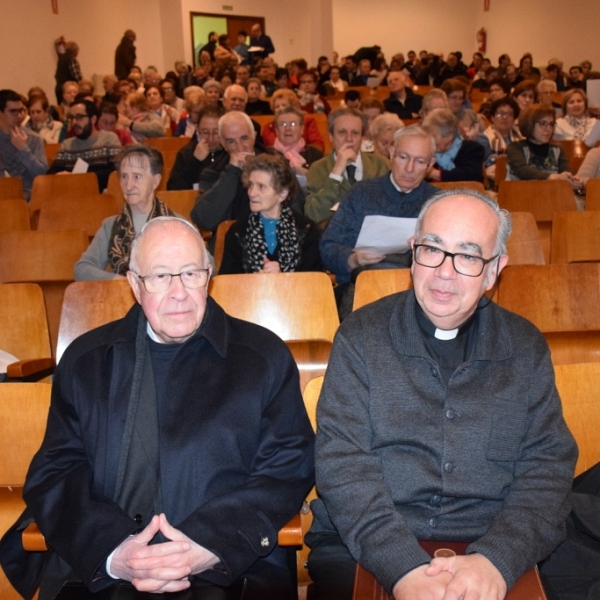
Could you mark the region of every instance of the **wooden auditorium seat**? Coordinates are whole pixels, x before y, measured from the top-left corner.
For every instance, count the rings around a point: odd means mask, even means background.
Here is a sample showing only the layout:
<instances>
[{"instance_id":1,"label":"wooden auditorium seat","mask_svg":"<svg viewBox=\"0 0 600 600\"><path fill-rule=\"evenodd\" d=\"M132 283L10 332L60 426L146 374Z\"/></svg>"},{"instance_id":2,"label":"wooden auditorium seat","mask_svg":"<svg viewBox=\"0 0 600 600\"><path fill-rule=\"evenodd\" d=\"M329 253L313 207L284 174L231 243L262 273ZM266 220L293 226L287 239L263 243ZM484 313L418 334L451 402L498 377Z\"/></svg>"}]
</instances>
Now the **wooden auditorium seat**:
<instances>
[{"instance_id":1,"label":"wooden auditorium seat","mask_svg":"<svg viewBox=\"0 0 600 600\"><path fill-rule=\"evenodd\" d=\"M56 353L56 359L58 363L67 346L76 338L92 329L123 317L135 302L135 298L127 279L115 279L114 280L73 282L66 287L62 305Z\"/></svg>"},{"instance_id":2,"label":"wooden auditorium seat","mask_svg":"<svg viewBox=\"0 0 600 600\"><path fill-rule=\"evenodd\" d=\"M550 263L561 264L581 262L600 262L600 211L587 211L555 213L552 225Z\"/></svg>"},{"instance_id":3,"label":"wooden auditorium seat","mask_svg":"<svg viewBox=\"0 0 600 600\"><path fill-rule=\"evenodd\" d=\"M182 216L189 221L191 221L191 212L193 209L199 192L196 190L174 190L170 191L164 190L157 191L156 196L163 202L174 212Z\"/></svg>"},{"instance_id":4,"label":"wooden auditorium seat","mask_svg":"<svg viewBox=\"0 0 600 600\"><path fill-rule=\"evenodd\" d=\"M600 179L590 179L586 184L586 195L585 208L592 211L596 210L600 210Z\"/></svg>"},{"instance_id":5,"label":"wooden auditorium seat","mask_svg":"<svg viewBox=\"0 0 600 600\"><path fill-rule=\"evenodd\" d=\"M0 386L0 429L3 433L0 437L0 537L10 528L25 508L22 498L22 488L31 459L41 444L45 430L50 401L51 385L47 383L12 383ZM21 598L9 583L0 568L0 599L5 600L17 600Z\"/></svg>"},{"instance_id":6,"label":"wooden auditorium seat","mask_svg":"<svg viewBox=\"0 0 600 600\"><path fill-rule=\"evenodd\" d=\"M55 362L52 356L50 339L43 294L41 289L38 285L29 283L0 284L0 305L2 309L0 313L0 348L19 359L19 361L8 365L7 372L9 378L22 380L37 379L41 376L49 375L54 370Z\"/></svg>"},{"instance_id":7,"label":"wooden auditorium seat","mask_svg":"<svg viewBox=\"0 0 600 600\"><path fill-rule=\"evenodd\" d=\"M18 231L8 232L0 235L0 283L38 283L43 290L52 348L55 348L63 296L65 287L74 279L74 265L88 246L89 238L83 229L58 231Z\"/></svg>"},{"instance_id":8,"label":"wooden auditorium seat","mask_svg":"<svg viewBox=\"0 0 600 600\"><path fill-rule=\"evenodd\" d=\"M83 229L91 240L100 228L104 219L117 214L121 211L123 205L110 194L84 194L77 196L65 196L58 201L54 200L44 200L38 218L37 231L52 231L70 229Z\"/></svg>"},{"instance_id":9,"label":"wooden auditorium seat","mask_svg":"<svg viewBox=\"0 0 600 600\"><path fill-rule=\"evenodd\" d=\"M513 212L529 212L533 214L539 229L542 246L546 263L550 262L550 248L551 226L552 220L555 213L565 211L576 211L577 207L572 188L568 182L563 180L538 180L534 181L504 181L499 185L498 202L501 207Z\"/></svg>"},{"instance_id":10,"label":"wooden auditorium seat","mask_svg":"<svg viewBox=\"0 0 600 600\"><path fill-rule=\"evenodd\" d=\"M600 362L600 263L583 263L579 264L525 265L508 267L501 273L498 294L498 304L524 317L534 323L545 336L552 352L552 360L554 364L562 364L592 362Z\"/></svg>"},{"instance_id":11,"label":"wooden auditorium seat","mask_svg":"<svg viewBox=\"0 0 600 600\"><path fill-rule=\"evenodd\" d=\"M105 191L116 199L119 204L119 211L122 210L123 206L125 202L120 185L119 177L118 172L114 171L110 173L108 180L107 187Z\"/></svg>"},{"instance_id":12,"label":"wooden auditorium seat","mask_svg":"<svg viewBox=\"0 0 600 600\"><path fill-rule=\"evenodd\" d=\"M25 199L22 181L21 177L0 177L0 200L9 199Z\"/></svg>"},{"instance_id":13,"label":"wooden auditorium seat","mask_svg":"<svg viewBox=\"0 0 600 600\"><path fill-rule=\"evenodd\" d=\"M353 304L353 311L361 307L389 295L409 289L412 285L410 269L375 269L362 271L357 277L355 287L355 292Z\"/></svg>"},{"instance_id":14,"label":"wooden auditorium seat","mask_svg":"<svg viewBox=\"0 0 600 600\"><path fill-rule=\"evenodd\" d=\"M512 224L512 231L507 244L507 250L509 258L508 266L523 265L523 264L538 265L545 264L544 254L537 225L532 214L525 212L511 212Z\"/></svg>"},{"instance_id":15,"label":"wooden auditorium seat","mask_svg":"<svg viewBox=\"0 0 600 600\"><path fill-rule=\"evenodd\" d=\"M585 364L573 364L557 365L555 369L556 383L561 399L564 417L571 432L575 438L579 449L579 455L575 473L577 475L600 462L600 437L597 433L600 429L600 363L587 363Z\"/></svg>"},{"instance_id":16,"label":"wooden auditorium seat","mask_svg":"<svg viewBox=\"0 0 600 600\"><path fill-rule=\"evenodd\" d=\"M148 138L143 142L144 144L155 148L162 152L164 151L177 152L190 142L190 138L184 137L159 137L157 138Z\"/></svg>"},{"instance_id":17,"label":"wooden auditorium seat","mask_svg":"<svg viewBox=\"0 0 600 600\"><path fill-rule=\"evenodd\" d=\"M98 194L98 180L95 174L90 172L81 174L47 175L39 175L34 178L29 206L30 217L33 229L36 228L40 209L46 200L51 201L54 199L60 201L68 196L74 197L78 197L82 195L94 194Z\"/></svg>"},{"instance_id":18,"label":"wooden auditorium seat","mask_svg":"<svg viewBox=\"0 0 600 600\"><path fill-rule=\"evenodd\" d=\"M576 174L578 171L589 149L583 140L551 140L556 144L563 148L569 161L571 173Z\"/></svg>"},{"instance_id":19,"label":"wooden auditorium seat","mask_svg":"<svg viewBox=\"0 0 600 600\"><path fill-rule=\"evenodd\" d=\"M16 199L6 199L0 200L0 209L2 216L0 220L0 234L5 232L18 230L25 231L30 230L30 226L29 211L27 203L24 199L14 198Z\"/></svg>"},{"instance_id":20,"label":"wooden auditorium seat","mask_svg":"<svg viewBox=\"0 0 600 600\"><path fill-rule=\"evenodd\" d=\"M472 189L481 193L485 193L484 185L480 182L476 181L459 181L455 182L432 182L432 185L439 188L443 190L462 188Z\"/></svg>"},{"instance_id":21,"label":"wooden auditorium seat","mask_svg":"<svg viewBox=\"0 0 600 600\"><path fill-rule=\"evenodd\" d=\"M224 254L225 241L225 237L229 229L236 221L234 220L226 220L219 223L215 237L215 243L213 257L215 262L216 272L218 274L220 270Z\"/></svg>"},{"instance_id":22,"label":"wooden auditorium seat","mask_svg":"<svg viewBox=\"0 0 600 600\"><path fill-rule=\"evenodd\" d=\"M263 273L224 275L218 275L212 279L209 285L209 293L227 313L232 316L264 326L277 334L284 340L321 339L332 341L339 324L339 320L331 282L328 276L321 272L295 272L293 273Z\"/></svg>"}]
</instances>

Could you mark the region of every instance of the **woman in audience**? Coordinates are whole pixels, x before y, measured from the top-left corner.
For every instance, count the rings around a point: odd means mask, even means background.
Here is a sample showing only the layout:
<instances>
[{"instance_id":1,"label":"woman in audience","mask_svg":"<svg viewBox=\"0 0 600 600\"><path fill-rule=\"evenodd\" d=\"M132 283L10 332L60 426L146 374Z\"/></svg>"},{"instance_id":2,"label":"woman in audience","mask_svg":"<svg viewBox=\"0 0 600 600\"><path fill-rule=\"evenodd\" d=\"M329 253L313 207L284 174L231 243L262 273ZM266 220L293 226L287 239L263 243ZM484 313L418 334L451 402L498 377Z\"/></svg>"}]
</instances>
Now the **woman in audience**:
<instances>
[{"instance_id":1,"label":"woman in audience","mask_svg":"<svg viewBox=\"0 0 600 600\"><path fill-rule=\"evenodd\" d=\"M404 123L396 114L390 113L384 113L374 118L369 125L369 133L373 143L373 150L375 154L382 156L389 160L390 158L390 150L393 146L395 132L404 127Z\"/></svg>"},{"instance_id":2,"label":"woman in audience","mask_svg":"<svg viewBox=\"0 0 600 600\"><path fill-rule=\"evenodd\" d=\"M519 115L519 128L525 140L510 143L507 148L508 179L529 180L565 180L569 182L574 190L579 191L584 186L579 178L571 174L568 159L563 149L550 141L554 132L555 122L555 113L553 108L540 105L535 105Z\"/></svg>"},{"instance_id":3,"label":"woman in audience","mask_svg":"<svg viewBox=\"0 0 600 600\"><path fill-rule=\"evenodd\" d=\"M537 101L536 96L536 82L530 80L526 80L516 85L511 96L516 102L518 104L520 113L522 113L530 107Z\"/></svg>"},{"instance_id":4,"label":"woman in audience","mask_svg":"<svg viewBox=\"0 0 600 600\"><path fill-rule=\"evenodd\" d=\"M273 146L277 151L281 152L288 161L298 180L299 186L306 188L306 174L311 164L323 157L323 153L315 147L307 144L302 136L305 114L297 108L290 106L279 111L275 117L275 124L276 138Z\"/></svg>"},{"instance_id":5,"label":"woman in audience","mask_svg":"<svg viewBox=\"0 0 600 600\"><path fill-rule=\"evenodd\" d=\"M385 108L382 102L376 98L370 96L361 100L359 109L367 119L367 123L366 130L361 143L361 152L374 152L374 147L373 141L369 129L370 125L376 117L384 113Z\"/></svg>"},{"instance_id":6,"label":"woman in audience","mask_svg":"<svg viewBox=\"0 0 600 600\"><path fill-rule=\"evenodd\" d=\"M248 190L251 214L247 219L239 220L233 224L226 235L224 253L220 274L245 273L271 273L321 270L318 246L318 234L316 225L305 217L292 212L288 205L295 192L296 186L296 179L286 160L280 155L261 154L248 159L243 174L243 181Z\"/></svg>"},{"instance_id":7,"label":"woman in audience","mask_svg":"<svg viewBox=\"0 0 600 600\"><path fill-rule=\"evenodd\" d=\"M505 79L496 78L491 81L489 85L489 97L480 105L479 113L485 116L489 121L493 113L491 108L495 101L505 97L510 93L510 83Z\"/></svg>"},{"instance_id":8,"label":"woman in audience","mask_svg":"<svg viewBox=\"0 0 600 600\"><path fill-rule=\"evenodd\" d=\"M257 78L253 77L248 79L246 87L248 99L245 109L246 114L251 115L272 115L273 113L268 102L264 100L260 99L261 89L261 81Z\"/></svg>"},{"instance_id":9,"label":"woman in audience","mask_svg":"<svg viewBox=\"0 0 600 600\"><path fill-rule=\"evenodd\" d=\"M142 143L146 138L157 137L164 137L166 132L161 119L158 115L151 111L146 97L140 93L134 92L127 95L125 99L125 110L128 123L133 139L137 142Z\"/></svg>"},{"instance_id":10,"label":"woman in audience","mask_svg":"<svg viewBox=\"0 0 600 600\"><path fill-rule=\"evenodd\" d=\"M348 87L348 82L341 79L340 68L336 66L332 66L329 72L329 79L324 84L328 94L334 94L337 92L345 92Z\"/></svg>"},{"instance_id":11,"label":"woman in audience","mask_svg":"<svg viewBox=\"0 0 600 600\"><path fill-rule=\"evenodd\" d=\"M301 110L300 102L296 94L290 89L282 89L275 92L271 98L270 103L271 109L275 115L281 109L293 106ZM321 151L324 151L324 142L314 117L304 113L304 124L302 136L305 141L308 145L314 146ZM277 135L275 129L275 121L264 125L262 132L263 142L266 147L273 146Z\"/></svg>"},{"instance_id":12,"label":"woman in audience","mask_svg":"<svg viewBox=\"0 0 600 600\"><path fill-rule=\"evenodd\" d=\"M227 33L219 36L218 41L218 46L216 47L214 52L215 64L217 70L230 69L235 67L238 63L238 57L230 46Z\"/></svg>"},{"instance_id":13,"label":"woman in audience","mask_svg":"<svg viewBox=\"0 0 600 600\"><path fill-rule=\"evenodd\" d=\"M583 182L584 186L589 179L600 179L600 148L593 148L588 151L577 173L577 177Z\"/></svg>"},{"instance_id":14,"label":"woman in audience","mask_svg":"<svg viewBox=\"0 0 600 600\"><path fill-rule=\"evenodd\" d=\"M448 107L456 116L462 108L466 108L465 103L467 96L467 86L457 79L452 78L446 80L441 84L440 89L446 93L448 100Z\"/></svg>"},{"instance_id":15,"label":"woman in audience","mask_svg":"<svg viewBox=\"0 0 600 600\"><path fill-rule=\"evenodd\" d=\"M448 96L442 89L436 88L429 91L423 98L421 109L419 113L422 120L435 109L442 108L449 109Z\"/></svg>"},{"instance_id":16,"label":"woman in audience","mask_svg":"<svg viewBox=\"0 0 600 600\"><path fill-rule=\"evenodd\" d=\"M562 106L563 116L557 120L554 135L554 139L559 140L583 140L588 147L594 147L600 139L600 120L590 116L588 109L588 99L586 93L581 89L573 89L566 92L563 97Z\"/></svg>"},{"instance_id":17,"label":"woman in audience","mask_svg":"<svg viewBox=\"0 0 600 600\"><path fill-rule=\"evenodd\" d=\"M196 132L199 114L206 104L205 95L202 89L200 88L184 92L185 100L185 110L180 119L173 136L192 138Z\"/></svg>"},{"instance_id":18,"label":"woman in audience","mask_svg":"<svg viewBox=\"0 0 600 600\"><path fill-rule=\"evenodd\" d=\"M221 90L221 86L219 82L215 80L209 80L204 83L202 87L205 94L205 100L207 105L220 106Z\"/></svg>"},{"instance_id":19,"label":"woman in audience","mask_svg":"<svg viewBox=\"0 0 600 600\"><path fill-rule=\"evenodd\" d=\"M53 120L49 112L49 101L45 95L32 95L29 99L27 106L28 106L29 119L25 125L25 127L37 133L43 139L44 143L58 143L63 123Z\"/></svg>"},{"instance_id":20,"label":"woman in audience","mask_svg":"<svg viewBox=\"0 0 600 600\"><path fill-rule=\"evenodd\" d=\"M171 129L173 131L178 121L179 115L177 111L172 107L164 103L164 97L163 92L159 86L155 85L150 85L145 89L144 94L148 103L149 109L152 113L159 117L163 130ZM164 130L162 135L165 135Z\"/></svg>"},{"instance_id":21,"label":"woman in audience","mask_svg":"<svg viewBox=\"0 0 600 600\"><path fill-rule=\"evenodd\" d=\"M89 280L104 280L124 278L129 267L131 245L136 235L147 221L155 217L173 215L172 211L154 195L160 182L163 169L163 158L159 151L148 145L127 146L117 158L116 169L119 176L121 188L126 204L120 214L105 219L90 245L76 264L74 271L76 281Z\"/></svg>"},{"instance_id":22,"label":"woman in audience","mask_svg":"<svg viewBox=\"0 0 600 600\"><path fill-rule=\"evenodd\" d=\"M435 138L436 151L435 155L436 161L428 176L429 181L483 181L484 148L476 142L463 139L460 134L458 120L452 111L448 109L436 109L425 118L422 127Z\"/></svg>"},{"instance_id":23,"label":"woman in audience","mask_svg":"<svg viewBox=\"0 0 600 600\"><path fill-rule=\"evenodd\" d=\"M485 165L487 175L491 180L495 179L496 164L498 157L506 154L506 150L508 145L513 142L519 142L522 138L521 133L515 125L516 120L519 115L519 108L516 102L512 98L504 97L493 102L491 106L491 125L483 132L489 142L491 153L486 160Z\"/></svg>"},{"instance_id":24,"label":"woman in audience","mask_svg":"<svg viewBox=\"0 0 600 600\"><path fill-rule=\"evenodd\" d=\"M331 107L325 98L318 93L317 86L319 79L318 71L311 69L301 74L299 78L299 86L297 92L300 102L300 106L302 110L308 113L320 113L329 114Z\"/></svg>"},{"instance_id":25,"label":"woman in audience","mask_svg":"<svg viewBox=\"0 0 600 600\"><path fill-rule=\"evenodd\" d=\"M534 82L538 82L541 76L540 70L533 66L533 59L531 53L525 53L521 58L519 64L519 68L517 72L517 77L515 81L516 84L529 79L534 80Z\"/></svg>"}]
</instances>

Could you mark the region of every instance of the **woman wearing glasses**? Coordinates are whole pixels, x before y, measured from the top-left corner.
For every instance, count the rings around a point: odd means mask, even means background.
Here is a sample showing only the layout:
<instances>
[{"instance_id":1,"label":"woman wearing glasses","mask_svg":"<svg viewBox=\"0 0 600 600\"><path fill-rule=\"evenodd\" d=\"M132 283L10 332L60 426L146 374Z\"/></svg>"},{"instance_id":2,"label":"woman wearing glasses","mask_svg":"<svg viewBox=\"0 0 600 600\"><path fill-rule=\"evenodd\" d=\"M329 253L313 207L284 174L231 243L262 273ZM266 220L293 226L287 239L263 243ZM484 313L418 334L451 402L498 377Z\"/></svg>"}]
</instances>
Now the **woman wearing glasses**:
<instances>
[{"instance_id":1,"label":"woman wearing glasses","mask_svg":"<svg viewBox=\"0 0 600 600\"><path fill-rule=\"evenodd\" d=\"M586 93L580 89L573 89L566 92L563 97L562 106L562 110L563 116L557 120L554 136L555 140L583 140L588 147L593 148L600 139L600 120L590 116L588 108L588 99Z\"/></svg>"},{"instance_id":2,"label":"woman wearing glasses","mask_svg":"<svg viewBox=\"0 0 600 600\"><path fill-rule=\"evenodd\" d=\"M512 142L507 149L508 179L519 180L553 180L560 179L568 181L574 190L580 190L583 186L582 181L571 173L568 159L563 149L556 144L551 143L555 125L555 113L553 108L535 104L520 115L519 126L521 132L525 139L518 142Z\"/></svg>"},{"instance_id":3,"label":"woman wearing glasses","mask_svg":"<svg viewBox=\"0 0 600 600\"><path fill-rule=\"evenodd\" d=\"M252 273L267 273L321 270L318 245L319 241L316 225L305 217L292 212L288 205L290 200L294 195L297 183L292 170L283 156L276 154L263 154L249 158L243 172L243 184L247 187L251 213L247 219L242 219L233 224L226 235L223 259L219 274Z\"/></svg>"},{"instance_id":4,"label":"woman wearing glasses","mask_svg":"<svg viewBox=\"0 0 600 600\"><path fill-rule=\"evenodd\" d=\"M173 212L154 195L160 182L163 169L163 158L159 151L148 145L127 146L118 157L116 163L116 169L119 176L121 188L126 203L120 214L105 219L90 245L75 265L75 280L104 280L124 278L129 268L130 249L134 238L148 220L161 216L174 216Z\"/></svg>"}]
</instances>

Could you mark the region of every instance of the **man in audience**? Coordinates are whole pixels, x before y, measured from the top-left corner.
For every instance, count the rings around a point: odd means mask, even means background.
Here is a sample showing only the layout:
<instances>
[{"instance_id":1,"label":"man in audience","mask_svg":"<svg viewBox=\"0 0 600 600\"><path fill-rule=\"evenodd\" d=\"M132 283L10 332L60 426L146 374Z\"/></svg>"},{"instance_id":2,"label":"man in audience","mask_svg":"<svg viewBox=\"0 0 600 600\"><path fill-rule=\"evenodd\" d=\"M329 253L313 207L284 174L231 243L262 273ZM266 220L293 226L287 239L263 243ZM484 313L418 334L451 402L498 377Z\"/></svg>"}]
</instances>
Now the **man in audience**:
<instances>
[{"instance_id":1,"label":"man in audience","mask_svg":"<svg viewBox=\"0 0 600 600\"><path fill-rule=\"evenodd\" d=\"M206 294L211 269L202 238L192 225L173 216L151 219L133 243L128 281L138 302L124 318L87 333L68 348L54 377L52 405L45 439L30 468L23 495L29 509L3 541L3 565L24 596L30 597L41 575L43 597L54 598L64 581L81 581L93 592L119 585L116 595L138 591L166 593L202 586L196 593L205 598L242 598L250 600L291 600L298 596L285 549L277 546L277 531L296 513L313 481L313 434L300 394L297 368L284 343L269 331L256 325L232 319ZM46 555L23 551L19 526L30 516L36 519L52 551L42 575Z\"/></svg>"},{"instance_id":2,"label":"man in audience","mask_svg":"<svg viewBox=\"0 0 600 600\"><path fill-rule=\"evenodd\" d=\"M69 108L69 119L74 136L63 141L48 173L70 173L79 159L88 164L87 171L96 173L100 193L107 187L109 174L116 168L114 162L122 147L118 137L115 133L107 131L100 131L96 128L97 118L97 112L94 103L89 100L77 99Z\"/></svg>"},{"instance_id":3,"label":"man in audience","mask_svg":"<svg viewBox=\"0 0 600 600\"><path fill-rule=\"evenodd\" d=\"M270 54L276 52L270 37L266 35L262 32L261 24L257 23L251 27L250 47L249 51L251 58L258 58L262 59L267 58Z\"/></svg>"},{"instance_id":4,"label":"man in audience","mask_svg":"<svg viewBox=\"0 0 600 600\"><path fill-rule=\"evenodd\" d=\"M136 48L134 44L136 40L136 35L134 31L128 28L125 32L115 52L115 68L114 75L120 80L126 79L131 69L135 65L136 59Z\"/></svg>"},{"instance_id":5,"label":"man in audience","mask_svg":"<svg viewBox=\"0 0 600 600\"><path fill-rule=\"evenodd\" d=\"M239 30L237 38L238 44L234 47L234 51L240 58L240 65L249 65L249 53L248 51L249 47L246 43L247 33L245 30Z\"/></svg>"},{"instance_id":6,"label":"man in audience","mask_svg":"<svg viewBox=\"0 0 600 600\"><path fill-rule=\"evenodd\" d=\"M245 88L250 77L249 67L245 65L239 65L236 70L236 76L235 83Z\"/></svg>"},{"instance_id":7,"label":"man in audience","mask_svg":"<svg viewBox=\"0 0 600 600\"><path fill-rule=\"evenodd\" d=\"M62 102L56 107L58 114L60 120L64 122L68 115L68 110L70 106L79 92L79 84L73 81L66 81L62 87Z\"/></svg>"},{"instance_id":8,"label":"man in audience","mask_svg":"<svg viewBox=\"0 0 600 600\"><path fill-rule=\"evenodd\" d=\"M331 217L334 206L341 201L350 190L351 186L358 181L383 175L389 171L389 165L385 159L375 154L361 152L360 148L366 125L366 119L358 110L351 108L340 108L331 112L328 118L328 123L333 149L329 155L313 163L308 170L307 181L309 194L306 200L305 215L317 223Z\"/></svg>"},{"instance_id":9,"label":"man in audience","mask_svg":"<svg viewBox=\"0 0 600 600\"><path fill-rule=\"evenodd\" d=\"M411 89L407 87L407 82L405 74L400 71L389 72L387 78L390 95L384 102L385 111L396 114L402 119L414 119L418 118L422 103L422 96L414 93Z\"/></svg>"},{"instance_id":10,"label":"man in audience","mask_svg":"<svg viewBox=\"0 0 600 600\"><path fill-rule=\"evenodd\" d=\"M565 536L565 521L570 509L569 494L578 450L563 420L548 345L534 325L485 298L507 261L506 242L511 230L510 215L484 194L465 189L443 191L424 204L411 240L413 289L389 296L349 315L337 334L319 402L316 452L318 500L312 503L314 520L306 542L312 547L308 568L314 583L315 599L351 599L356 561L373 573L395 600L472 598L502 600L518 578L551 553ZM462 541L468 544L465 555L431 558L417 540Z\"/></svg>"},{"instance_id":11,"label":"man in audience","mask_svg":"<svg viewBox=\"0 0 600 600\"><path fill-rule=\"evenodd\" d=\"M389 268L391 261L399 267L411 265L410 252L393 257L381 253L355 248L357 239L366 216L373 215L392 217L416 218L426 200L440 190L424 181L428 171L435 161L435 144L433 138L417 124L397 131L394 137L394 143L390 153L392 168L391 173L363 181L353 186L335 213L329 225L323 234L320 245L321 258L325 267L336 275L336 281L341 284L349 282L352 270L363 268L375 268L384 260Z\"/></svg>"},{"instance_id":12,"label":"man in audience","mask_svg":"<svg viewBox=\"0 0 600 600\"><path fill-rule=\"evenodd\" d=\"M116 134L122 146L133 144L134 142L129 129L118 126L118 121L119 115L117 107L114 103L108 102L102 102L98 111L98 116L97 127L99 131L103 131L112 132Z\"/></svg>"},{"instance_id":13,"label":"man in audience","mask_svg":"<svg viewBox=\"0 0 600 600\"><path fill-rule=\"evenodd\" d=\"M236 84L229 85L224 92L222 101L225 112L236 111L245 112L246 105L248 101L248 95L246 89L240 85ZM261 126L255 121L251 119L256 136L257 142L262 145Z\"/></svg>"},{"instance_id":14,"label":"man in audience","mask_svg":"<svg viewBox=\"0 0 600 600\"><path fill-rule=\"evenodd\" d=\"M48 165L44 149L44 143L41 137L30 129L22 127L27 111L20 95L11 89L2 89L0 93L0 176L22 177L25 198L29 201L33 180L36 176L46 173Z\"/></svg>"},{"instance_id":15,"label":"man in audience","mask_svg":"<svg viewBox=\"0 0 600 600\"><path fill-rule=\"evenodd\" d=\"M204 51L208 52L212 61L216 60L215 59L214 54L217 46L218 36L216 32L212 31L208 33L208 43L200 49L199 54Z\"/></svg>"},{"instance_id":16,"label":"man in audience","mask_svg":"<svg viewBox=\"0 0 600 600\"><path fill-rule=\"evenodd\" d=\"M360 60L358 67L358 74L354 76L350 82L350 86L356 87L359 86L366 86L370 76L371 68L371 62L367 58Z\"/></svg>"},{"instance_id":17,"label":"man in audience","mask_svg":"<svg viewBox=\"0 0 600 600\"><path fill-rule=\"evenodd\" d=\"M198 116L197 132L187 145L182 148L177 154L167 185L168 190L198 189L201 174L204 169L212 166L226 154L221 145L218 130L218 122L223 113L219 107L207 106L201 110Z\"/></svg>"}]
</instances>

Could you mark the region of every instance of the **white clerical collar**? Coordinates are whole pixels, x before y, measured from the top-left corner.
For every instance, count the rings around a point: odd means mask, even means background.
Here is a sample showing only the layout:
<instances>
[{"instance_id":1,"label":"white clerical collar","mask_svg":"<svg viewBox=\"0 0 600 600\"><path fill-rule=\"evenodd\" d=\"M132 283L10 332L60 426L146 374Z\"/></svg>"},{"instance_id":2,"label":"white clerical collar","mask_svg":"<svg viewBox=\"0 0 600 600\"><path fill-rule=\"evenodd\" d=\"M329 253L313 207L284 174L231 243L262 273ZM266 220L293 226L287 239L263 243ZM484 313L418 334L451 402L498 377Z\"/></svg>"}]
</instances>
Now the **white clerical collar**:
<instances>
[{"instance_id":1,"label":"white clerical collar","mask_svg":"<svg viewBox=\"0 0 600 600\"><path fill-rule=\"evenodd\" d=\"M407 194L411 192L417 188L413 188L409 190L402 190L398 185L394 179L392 173L390 173L390 180L392 184L398 192Z\"/></svg>"},{"instance_id":2,"label":"white clerical collar","mask_svg":"<svg viewBox=\"0 0 600 600\"><path fill-rule=\"evenodd\" d=\"M451 330L445 330L436 328L434 333L434 337L444 341L448 340L455 339L459 331L459 327Z\"/></svg>"},{"instance_id":3,"label":"white clerical collar","mask_svg":"<svg viewBox=\"0 0 600 600\"><path fill-rule=\"evenodd\" d=\"M159 338L155 332L153 330L148 321L147 326L147 333L150 338L155 342L160 344L164 344L165 342Z\"/></svg>"}]
</instances>

